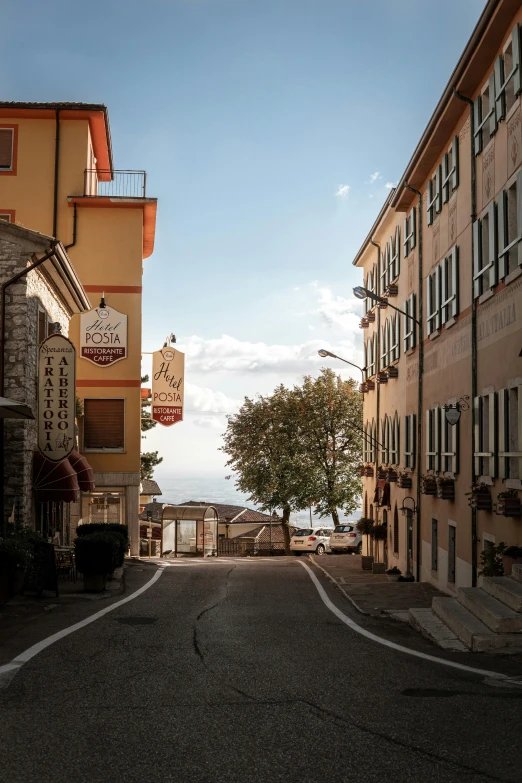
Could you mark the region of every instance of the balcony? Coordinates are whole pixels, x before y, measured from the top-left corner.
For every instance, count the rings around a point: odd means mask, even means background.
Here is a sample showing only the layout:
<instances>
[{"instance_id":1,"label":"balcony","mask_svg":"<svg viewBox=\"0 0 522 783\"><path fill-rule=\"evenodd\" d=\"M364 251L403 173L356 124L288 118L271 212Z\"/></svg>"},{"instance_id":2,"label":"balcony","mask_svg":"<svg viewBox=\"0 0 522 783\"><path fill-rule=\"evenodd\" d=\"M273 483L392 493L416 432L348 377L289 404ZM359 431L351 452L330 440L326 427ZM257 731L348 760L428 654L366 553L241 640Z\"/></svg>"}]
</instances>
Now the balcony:
<instances>
[{"instance_id":1,"label":"balcony","mask_svg":"<svg viewBox=\"0 0 522 783\"><path fill-rule=\"evenodd\" d=\"M84 172L84 196L103 197L140 198L146 198L146 171L114 170L86 169Z\"/></svg>"}]
</instances>

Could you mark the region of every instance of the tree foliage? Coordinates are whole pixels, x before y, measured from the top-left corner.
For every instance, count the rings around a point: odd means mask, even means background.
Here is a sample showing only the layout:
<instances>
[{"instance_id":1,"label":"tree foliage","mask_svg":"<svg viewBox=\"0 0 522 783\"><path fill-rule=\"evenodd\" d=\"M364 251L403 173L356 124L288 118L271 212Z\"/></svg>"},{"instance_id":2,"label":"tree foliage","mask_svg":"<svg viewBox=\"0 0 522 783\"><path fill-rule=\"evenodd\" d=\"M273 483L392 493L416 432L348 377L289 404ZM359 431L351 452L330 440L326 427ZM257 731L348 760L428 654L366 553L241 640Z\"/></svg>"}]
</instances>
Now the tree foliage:
<instances>
[{"instance_id":1,"label":"tree foliage","mask_svg":"<svg viewBox=\"0 0 522 783\"><path fill-rule=\"evenodd\" d=\"M141 468L140 466L141 479L153 479L154 467L158 465L163 461L163 457L158 457L158 451L153 452L145 452L140 455Z\"/></svg>"}]
</instances>

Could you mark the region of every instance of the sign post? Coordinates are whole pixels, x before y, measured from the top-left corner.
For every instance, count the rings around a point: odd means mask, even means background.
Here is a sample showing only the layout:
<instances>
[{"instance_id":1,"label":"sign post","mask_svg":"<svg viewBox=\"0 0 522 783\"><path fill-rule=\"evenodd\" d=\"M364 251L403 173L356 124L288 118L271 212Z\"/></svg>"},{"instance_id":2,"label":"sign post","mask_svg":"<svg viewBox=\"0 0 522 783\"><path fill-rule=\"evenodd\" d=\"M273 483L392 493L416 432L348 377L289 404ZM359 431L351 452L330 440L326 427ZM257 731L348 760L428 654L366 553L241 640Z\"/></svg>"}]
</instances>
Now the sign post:
<instances>
[{"instance_id":1,"label":"sign post","mask_svg":"<svg viewBox=\"0 0 522 783\"><path fill-rule=\"evenodd\" d=\"M166 346L162 349L153 353L151 415L153 420L165 426L170 426L183 420L184 390L184 354L170 346Z\"/></svg>"},{"instance_id":2,"label":"sign post","mask_svg":"<svg viewBox=\"0 0 522 783\"><path fill-rule=\"evenodd\" d=\"M38 366L38 448L46 459L57 463L68 457L74 448L75 428L76 381L75 368L76 351L72 342L62 335L57 333L50 336L40 344Z\"/></svg>"},{"instance_id":3,"label":"sign post","mask_svg":"<svg viewBox=\"0 0 522 783\"><path fill-rule=\"evenodd\" d=\"M107 367L127 357L127 315L119 312L114 308L106 306L103 296L100 306L80 316L80 353L81 357L101 367Z\"/></svg>"}]
</instances>

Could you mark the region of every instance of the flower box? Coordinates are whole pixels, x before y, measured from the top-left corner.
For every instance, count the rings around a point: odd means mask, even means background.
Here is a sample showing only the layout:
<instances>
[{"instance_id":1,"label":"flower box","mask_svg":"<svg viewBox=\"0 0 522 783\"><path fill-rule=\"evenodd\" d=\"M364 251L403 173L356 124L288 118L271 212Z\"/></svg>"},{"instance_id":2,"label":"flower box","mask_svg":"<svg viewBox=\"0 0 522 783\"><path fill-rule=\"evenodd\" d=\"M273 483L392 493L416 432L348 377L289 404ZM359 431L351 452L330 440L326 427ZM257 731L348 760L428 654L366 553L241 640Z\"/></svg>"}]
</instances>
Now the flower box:
<instances>
[{"instance_id":1,"label":"flower box","mask_svg":"<svg viewBox=\"0 0 522 783\"><path fill-rule=\"evenodd\" d=\"M360 328L366 328L369 326L369 322L366 318L362 318L359 325Z\"/></svg>"},{"instance_id":2,"label":"flower box","mask_svg":"<svg viewBox=\"0 0 522 783\"><path fill-rule=\"evenodd\" d=\"M399 488L407 489L411 489L412 487L412 480L411 476L401 476L399 475L397 482Z\"/></svg>"},{"instance_id":3,"label":"flower box","mask_svg":"<svg viewBox=\"0 0 522 783\"><path fill-rule=\"evenodd\" d=\"M366 387L367 391L371 391L375 389L375 382L372 380L370 380L366 382Z\"/></svg>"},{"instance_id":4,"label":"flower box","mask_svg":"<svg viewBox=\"0 0 522 783\"><path fill-rule=\"evenodd\" d=\"M429 481L423 480L421 486L421 492L422 494L434 496L437 495L437 484L435 480Z\"/></svg>"},{"instance_id":5,"label":"flower box","mask_svg":"<svg viewBox=\"0 0 522 783\"><path fill-rule=\"evenodd\" d=\"M365 474L363 474L367 477L372 478L374 477L374 471L373 467L369 466L368 465L365 469Z\"/></svg>"},{"instance_id":6,"label":"flower box","mask_svg":"<svg viewBox=\"0 0 522 783\"><path fill-rule=\"evenodd\" d=\"M496 514L508 517L520 517L522 514L520 498L509 497L498 499L496 505Z\"/></svg>"},{"instance_id":7,"label":"flower box","mask_svg":"<svg viewBox=\"0 0 522 783\"><path fill-rule=\"evenodd\" d=\"M365 476L366 474L366 467L364 466L360 466L359 469L359 475L361 476Z\"/></svg>"},{"instance_id":8,"label":"flower box","mask_svg":"<svg viewBox=\"0 0 522 783\"><path fill-rule=\"evenodd\" d=\"M386 302L379 302L378 306L380 310L381 309L385 309L388 307L388 303Z\"/></svg>"},{"instance_id":9,"label":"flower box","mask_svg":"<svg viewBox=\"0 0 522 783\"><path fill-rule=\"evenodd\" d=\"M377 479L382 480L386 480L387 478L387 472L383 470L377 470Z\"/></svg>"},{"instance_id":10,"label":"flower box","mask_svg":"<svg viewBox=\"0 0 522 783\"><path fill-rule=\"evenodd\" d=\"M359 392L363 394L367 391L367 384L365 383L359 385Z\"/></svg>"},{"instance_id":11,"label":"flower box","mask_svg":"<svg viewBox=\"0 0 522 783\"><path fill-rule=\"evenodd\" d=\"M386 383L388 382L388 378L387 374L381 373L379 373L377 377L377 383L382 384Z\"/></svg>"},{"instance_id":12,"label":"flower box","mask_svg":"<svg viewBox=\"0 0 522 783\"><path fill-rule=\"evenodd\" d=\"M397 366L393 366L388 368L387 372L388 376L388 378L397 378L399 374Z\"/></svg>"},{"instance_id":13,"label":"flower box","mask_svg":"<svg viewBox=\"0 0 522 783\"><path fill-rule=\"evenodd\" d=\"M396 284L391 284L387 286L386 291L386 296L391 297L396 297L398 294L398 285Z\"/></svg>"},{"instance_id":14,"label":"flower box","mask_svg":"<svg viewBox=\"0 0 522 783\"><path fill-rule=\"evenodd\" d=\"M492 498L490 492L480 492L471 496L469 502L470 507L478 510L482 510L492 512Z\"/></svg>"},{"instance_id":15,"label":"flower box","mask_svg":"<svg viewBox=\"0 0 522 783\"><path fill-rule=\"evenodd\" d=\"M368 312L365 317L366 317L367 321L371 323L375 322L376 319L375 312L371 311L373 312Z\"/></svg>"},{"instance_id":16,"label":"flower box","mask_svg":"<svg viewBox=\"0 0 522 783\"><path fill-rule=\"evenodd\" d=\"M437 485L437 498L442 499L453 501L455 498L455 489L454 484L446 484L442 485Z\"/></svg>"},{"instance_id":17,"label":"flower box","mask_svg":"<svg viewBox=\"0 0 522 783\"><path fill-rule=\"evenodd\" d=\"M386 475L386 480L389 482L397 482L398 478L398 473L394 470L389 470Z\"/></svg>"}]
</instances>

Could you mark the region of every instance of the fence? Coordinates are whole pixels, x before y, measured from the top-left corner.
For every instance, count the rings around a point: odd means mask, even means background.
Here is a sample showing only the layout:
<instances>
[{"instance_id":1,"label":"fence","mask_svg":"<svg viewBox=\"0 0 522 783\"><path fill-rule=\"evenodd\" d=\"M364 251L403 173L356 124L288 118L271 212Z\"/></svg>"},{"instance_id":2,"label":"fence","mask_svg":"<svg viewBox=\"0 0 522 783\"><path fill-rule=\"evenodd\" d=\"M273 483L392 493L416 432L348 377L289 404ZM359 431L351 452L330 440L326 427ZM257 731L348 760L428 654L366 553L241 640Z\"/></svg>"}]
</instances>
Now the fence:
<instances>
[{"instance_id":1,"label":"fence","mask_svg":"<svg viewBox=\"0 0 522 783\"><path fill-rule=\"evenodd\" d=\"M116 170L85 169L84 174L84 196L113 197L142 198L146 196L146 171Z\"/></svg>"},{"instance_id":2,"label":"fence","mask_svg":"<svg viewBox=\"0 0 522 783\"><path fill-rule=\"evenodd\" d=\"M262 556L285 555L285 547L283 542L267 542L245 541L239 541L236 539L218 539L218 555L231 556Z\"/></svg>"}]
</instances>

